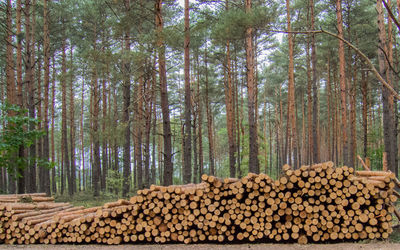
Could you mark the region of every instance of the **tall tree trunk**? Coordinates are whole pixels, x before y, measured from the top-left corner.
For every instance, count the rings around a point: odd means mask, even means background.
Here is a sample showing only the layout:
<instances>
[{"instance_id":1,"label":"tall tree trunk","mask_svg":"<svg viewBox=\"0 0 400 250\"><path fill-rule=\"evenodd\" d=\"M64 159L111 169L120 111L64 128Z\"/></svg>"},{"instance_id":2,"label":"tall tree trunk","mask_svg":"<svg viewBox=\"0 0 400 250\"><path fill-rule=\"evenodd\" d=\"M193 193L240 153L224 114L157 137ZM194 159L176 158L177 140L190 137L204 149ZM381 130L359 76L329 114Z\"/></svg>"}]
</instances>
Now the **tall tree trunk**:
<instances>
[{"instance_id":1,"label":"tall tree trunk","mask_svg":"<svg viewBox=\"0 0 400 250\"><path fill-rule=\"evenodd\" d=\"M117 127L118 125L118 114L117 95L117 91L116 82L114 82L113 91L113 127ZM118 144L119 141L117 137L115 137L113 141L114 162L114 166L113 170L119 172L120 168L119 167L119 142Z\"/></svg>"},{"instance_id":2,"label":"tall tree trunk","mask_svg":"<svg viewBox=\"0 0 400 250\"><path fill-rule=\"evenodd\" d=\"M289 53L289 59L288 80L289 84L288 89L288 115L289 119L288 124L290 124L290 138L292 142L293 146L293 166L296 170L299 166L298 160L297 139L296 116L295 109L296 111L295 102L295 94L294 71L294 47L293 34L288 33ZM289 0L286 0L287 18L287 28L288 32L292 31L291 30L290 9ZM289 156L291 159L292 157L290 154Z\"/></svg>"},{"instance_id":3,"label":"tall tree trunk","mask_svg":"<svg viewBox=\"0 0 400 250\"><path fill-rule=\"evenodd\" d=\"M135 161L137 174L134 175L137 181L138 189L144 189L143 182L143 172L142 147L143 123L143 97L144 83L143 74L142 72L138 82L137 91L135 91L136 97L134 110L136 111L135 122L134 121L135 127L134 133L135 139L134 137L135 145L135 151L134 153L135 157Z\"/></svg>"},{"instance_id":4,"label":"tall tree trunk","mask_svg":"<svg viewBox=\"0 0 400 250\"><path fill-rule=\"evenodd\" d=\"M21 0L17 0L16 13L16 24L17 28L16 35L19 39L17 39L17 56L16 60L17 84L17 101L19 106L23 108L23 98L22 93L23 89L22 74L22 43L21 34L22 24L21 12L22 14Z\"/></svg>"},{"instance_id":5,"label":"tall tree trunk","mask_svg":"<svg viewBox=\"0 0 400 250\"><path fill-rule=\"evenodd\" d=\"M397 100L393 98L393 125L392 129L393 137L392 148L393 156L392 154L393 159L391 160L395 163L393 163L393 172L395 172L397 177L399 175L398 172L399 167L398 166L398 142L397 144L398 138L398 107L397 109L398 100ZM387 29L388 37L388 46L387 44L388 51L387 53L388 57L388 61L389 65L393 65L390 67L388 67L387 76L388 81L393 87L393 85L395 81L395 77L397 77L393 72L394 63L393 60L393 27L392 20L389 15L387 18L388 20L388 31ZM387 0L388 6L391 6L391 0Z\"/></svg>"},{"instance_id":6,"label":"tall tree trunk","mask_svg":"<svg viewBox=\"0 0 400 250\"><path fill-rule=\"evenodd\" d=\"M85 191L85 157L84 138L84 122L83 124L84 116L84 100L85 84L85 80L84 78L82 82L81 97L81 112L80 116L81 120L80 121L80 131L81 151L81 159L82 165L81 169L82 173L82 180L79 181L79 189Z\"/></svg>"},{"instance_id":7,"label":"tall tree trunk","mask_svg":"<svg viewBox=\"0 0 400 250\"><path fill-rule=\"evenodd\" d=\"M353 81L352 83L349 79L350 87L349 85L350 91L350 101L349 99L350 105L350 135L351 139L350 141L349 162L349 167L355 167L356 155L357 151L356 130L356 96L357 74L357 58L356 61L352 64L354 64L353 71Z\"/></svg>"},{"instance_id":8,"label":"tall tree trunk","mask_svg":"<svg viewBox=\"0 0 400 250\"><path fill-rule=\"evenodd\" d=\"M313 152L313 145L312 118L312 87L311 70L311 66L310 47L310 39L307 39L307 53L306 51L307 57L307 123L308 127L307 134L307 159L306 163L311 165L313 158L312 160Z\"/></svg>"},{"instance_id":9,"label":"tall tree trunk","mask_svg":"<svg viewBox=\"0 0 400 250\"><path fill-rule=\"evenodd\" d=\"M54 54L53 53L52 64L52 94L51 99L52 97L51 114L51 161L55 163L55 143L54 139L55 121L55 99L56 79L55 58ZM55 166L52 170L52 175L51 179L52 179L51 183L52 187L52 192L55 193L57 192L56 174L56 170Z\"/></svg>"},{"instance_id":10,"label":"tall tree trunk","mask_svg":"<svg viewBox=\"0 0 400 250\"><path fill-rule=\"evenodd\" d=\"M92 77L91 81L93 96L93 103L92 101L93 109L93 123L92 127L93 149L93 154L92 177L92 181L93 191L94 197L98 197L100 194L100 184L101 170L100 151L99 128L99 89L98 84L97 69L93 64L92 73ZM96 51L97 47L96 43L96 39L94 39L93 44L93 50ZM94 34L96 34L97 28L96 25L94 29Z\"/></svg>"},{"instance_id":11,"label":"tall tree trunk","mask_svg":"<svg viewBox=\"0 0 400 250\"><path fill-rule=\"evenodd\" d=\"M341 127L343 147L342 153L343 157L343 161L345 165L349 165L347 134L347 108L346 95L347 91L346 86L346 74L345 69L346 65L344 47L344 42L341 40L339 40L339 46L338 50L339 56L340 78L341 103L341 114L342 116ZM343 39L343 28L342 9L341 0L337 0L336 3L337 26L338 30L338 37Z\"/></svg>"},{"instance_id":12,"label":"tall tree trunk","mask_svg":"<svg viewBox=\"0 0 400 250\"><path fill-rule=\"evenodd\" d=\"M50 67L50 41L49 26L48 5L48 0L43 0L43 37L44 41L43 42L44 46L43 50L44 54L44 128L45 134L43 140L43 156L45 160L49 160L50 156L49 147L49 116L48 112L49 106L49 101ZM51 194L50 183L50 169L42 167L41 171L42 175L40 179L43 184L43 188L42 192L46 192L49 196Z\"/></svg>"},{"instance_id":13,"label":"tall tree trunk","mask_svg":"<svg viewBox=\"0 0 400 250\"><path fill-rule=\"evenodd\" d=\"M12 17L12 7L11 0L7 0L6 19L7 30L6 47L6 75L7 93L7 97L6 99L9 103L14 105L18 103L18 100L16 100L16 94L15 75L14 68L13 47L12 40L13 40ZM12 179L15 173L9 172L9 185L8 189L10 193L15 193L15 181ZM5 168L2 168L1 170L3 174L3 179L4 191L6 190L7 182ZM8 115L12 115L11 111Z\"/></svg>"},{"instance_id":14,"label":"tall tree trunk","mask_svg":"<svg viewBox=\"0 0 400 250\"><path fill-rule=\"evenodd\" d=\"M62 137L63 159L63 168L66 170L67 180L70 181L70 167L68 147L67 128L67 108L66 95L67 97L66 80L67 75L66 66L66 38L64 38L62 44L62 76L61 80L62 90ZM62 191L60 192L63 192L65 185L65 178L63 169L61 175L62 175L61 186ZM68 187L69 194L72 195L69 188ZM71 183L68 183L69 187Z\"/></svg>"},{"instance_id":15,"label":"tall tree trunk","mask_svg":"<svg viewBox=\"0 0 400 250\"><path fill-rule=\"evenodd\" d=\"M15 93L16 95L15 76L14 68L13 47L13 42L12 44L13 39L12 16L12 7L11 0L7 0L6 19L7 30L6 47L6 77L7 91L6 89L7 95L7 101L11 104L15 104L17 103Z\"/></svg>"},{"instance_id":16,"label":"tall tree trunk","mask_svg":"<svg viewBox=\"0 0 400 250\"><path fill-rule=\"evenodd\" d=\"M235 177L236 171L236 160L235 156L236 150L235 133L234 135L235 129L234 122L235 118L234 107L234 87L232 83L232 69L231 65L230 46L230 42L228 39L226 42L226 71L225 90L226 117L229 151L229 167L230 177ZM228 10L228 1L226 1L226 10Z\"/></svg>"},{"instance_id":17,"label":"tall tree trunk","mask_svg":"<svg viewBox=\"0 0 400 250\"><path fill-rule=\"evenodd\" d=\"M198 96L196 97L197 101L198 122L198 144L199 142L198 151L198 160L199 164L198 171L197 176L198 174L198 178L195 178L196 182L201 182L201 177L203 173L204 164L203 161L203 152L202 131L202 124L203 120L202 109L202 102L200 84L201 83L200 78L200 69L199 54L197 54L197 68L198 66L197 75L197 94Z\"/></svg>"},{"instance_id":18,"label":"tall tree trunk","mask_svg":"<svg viewBox=\"0 0 400 250\"><path fill-rule=\"evenodd\" d=\"M74 94L74 87L73 66L73 48L71 44L70 53L70 86L70 101L69 106L70 118L69 116L70 124L70 160L71 158L70 167L71 169L69 185L72 187L70 187L70 191L73 195L76 191L76 172L75 151L75 136L76 130L74 114L75 113Z\"/></svg>"},{"instance_id":19,"label":"tall tree trunk","mask_svg":"<svg viewBox=\"0 0 400 250\"><path fill-rule=\"evenodd\" d=\"M361 84L362 102L363 103L362 108L362 116L363 136L363 157L365 158L367 157L368 145L368 71L364 71L360 73L362 78L361 80Z\"/></svg>"},{"instance_id":20,"label":"tall tree trunk","mask_svg":"<svg viewBox=\"0 0 400 250\"><path fill-rule=\"evenodd\" d=\"M102 80L102 147L101 145L102 151L102 158L101 163L102 161L101 176L101 190L105 191L106 189L106 180L108 167L108 163L107 146L108 148L107 141L106 130L107 110L107 92L106 77L104 76Z\"/></svg>"},{"instance_id":21,"label":"tall tree trunk","mask_svg":"<svg viewBox=\"0 0 400 250\"><path fill-rule=\"evenodd\" d=\"M30 118L35 118L35 90L33 72L32 70L33 66L32 50L33 46L32 47L31 15L31 0L25 0L24 12L25 16L25 74L24 83L27 87L28 100L27 105L28 110L28 114ZM25 176L25 183L22 183L21 178L19 178L18 187L18 192L21 193L25 192L25 187L28 192L36 192L36 141L29 148L29 166L27 170L28 176ZM30 123L28 130L32 131L36 129L34 123Z\"/></svg>"},{"instance_id":22,"label":"tall tree trunk","mask_svg":"<svg viewBox=\"0 0 400 250\"><path fill-rule=\"evenodd\" d=\"M146 88L145 93L145 127L144 125L145 131L145 135L144 156L144 186L148 188L150 185L150 144L151 126L153 106L153 87L154 83L153 80L147 80ZM150 70L148 74L150 74Z\"/></svg>"},{"instance_id":23,"label":"tall tree trunk","mask_svg":"<svg viewBox=\"0 0 400 250\"><path fill-rule=\"evenodd\" d=\"M152 113L154 116L152 120L152 154L151 173L151 178L150 183L152 184L156 184L156 147L157 127L157 117L156 100L156 96L155 92L156 88L156 78L154 75L153 82L152 96L153 100L153 109ZM156 73L154 69L154 74ZM155 66L155 61L154 64Z\"/></svg>"},{"instance_id":24,"label":"tall tree trunk","mask_svg":"<svg viewBox=\"0 0 400 250\"><path fill-rule=\"evenodd\" d=\"M391 171L398 174L397 157L397 151L395 150L397 147L397 134L395 126L394 107L394 103L393 96L390 92L386 87L382 86L383 119L384 146L387 153L388 166ZM384 77L386 77L386 81L391 84L390 70L386 56L389 56L389 51L387 42L383 11L382 6L382 0L377 0L378 23L379 33L379 41L378 56L379 68L380 74Z\"/></svg>"},{"instance_id":25,"label":"tall tree trunk","mask_svg":"<svg viewBox=\"0 0 400 250\"><path fill-rule=\"evenodd\" d=\"M123 61L123 84L122 88L123 90L123 106L122 123L126 126L124 131L123 162L123 181L122 196L126 197L130 189L130 176L131 172L130 153L130 118L130 108L129 110L130 102L130 73L131 73L129 60L125 59ZM128 29L127 29L124 36L125 42L123 50L125 54L130 54L130 33ZM124 0L125 8L125 14L129 16L130 8L130 0Z\"/></svg>"},{"instance_id":26,"label":"tall tree trunk","mask_svg":"<svg viewBox=\"0 0 400 250\"><path fill-rule=\"evenodd\" d=\"M156 5L155 3L156 17L157 40L158 54L159 75L160 81L160 97L162 113L163 125L164 159L163 185L173 185L173 177L172 149L171 134L171 129L169 113L168 91L167 84L166 72L165 57L165 47L163 33L162 1L163 0L157 0Z\"/></svg>"},{"instance_id":27,"label":"tall tree trunk","mask_svg":"<svg viewBox=\"0 0 400 250\"><path fill-rule=\"evenodd\" d=\"M42 81L41 77L42 65L41 53L38 53L38 57L36 61L37 67L37 74L36 72L37 80L37 99L36 103L37 107L37 120L38 118L39 122L37 125L37 129L41 131L43 131L44 130L42 122L44 119L42 111ZM37 157L42 160L43 160L44 156L43 155L43 137L42 137L37 140ZM38 173L39 172L37 176L39 177L43 176L43 174L44 166L39 163L38 161L37 165L38 169ZM39 179L38 187L40 192L45 192L44 187L45 181L41 181L41 179ZM37 47L38 52L40 52L40 44L38 44Z\"/></svg>"},{"instance_id":28,"label":"tall tree trunk","mask_svg":"<svg viewBox=\"0 0 400 250\"><path fill-rule=\"evenodd\" d=\"M312 125L313 135L312 139L313 149L313 153L312 157L314 163L320 162L319 136L318 115L318 102L317 69L317 62L316 51L315 38L315 34L312 34L311 39L311 50L312 72L312 82L313 102ZM310 4L311 26L311 30L315 29L314 1L310 0Z\"/></svg>"},{"instance_id":29,"label":"tall tree trunk","mask_svg":"<svg viewBox=\"0 0 400 250\"><path fill-rule=\"evenodd\" d=\"M327 111L328 115L327 126L327 141L328 155L327 160L333 160L332 156L331 137L331 132L333 129L331 130L331 125L333 125L331 110L331 86L330 67L330 59L328 56L327 63L327 81L326 85L327 91Z\"/></svg>"},{"instance_id":30,"label":"tall tree trunk","mask_svg":"<svg viewBox=\"0 0 400 250\"><path fill-rule=\"evenodd\" d=\"M212 111L210 106L211 104L209 98L209 89L208 74L207 53L207 47L205 50L204 60L205 66L205 100L206 106L207 122L208 136L209 156L209 174L211 175L215 175L214 154L214 145L213 126Z\"/></svg>"},{"instance_id":31,"label":"tall tree trunk","mask_svg":"<svg viewBox=\"0 0 400 250\"><path fill-rule=\"evenodd\" d=\"M256 85L254 77L254 63L253 40L253 28L249 26L246 30L246 61L247 75L248 98L248 108L249 130L249 172L256 173L260 172L259 168L258 153L258 138L257 134L256 117L257 113L255 109L256 105ZM251 14L252 10L252 0L246 0L245 5L247 14Z\"/></svg>"},{"instance_id":32,"label":"tall tree trunk","mask_svg":"<svg viewBox=\"0 0 400 250\"><path fill-rule=\"evenodd\" d=\"M185 0L184 21L185 25L184 36L184 62L185 68L184 66L185 84L185 113L184 136L184 145L185 143L184 151L184 156L185 162L183 174L183 183L190 183L192 178L192 168L191 163L192 165L191 155L192 151L191 132L191 99L190 66L190 57L189 53L190 39L189 12L189 0Z\"/></svg>"}]
</instances>

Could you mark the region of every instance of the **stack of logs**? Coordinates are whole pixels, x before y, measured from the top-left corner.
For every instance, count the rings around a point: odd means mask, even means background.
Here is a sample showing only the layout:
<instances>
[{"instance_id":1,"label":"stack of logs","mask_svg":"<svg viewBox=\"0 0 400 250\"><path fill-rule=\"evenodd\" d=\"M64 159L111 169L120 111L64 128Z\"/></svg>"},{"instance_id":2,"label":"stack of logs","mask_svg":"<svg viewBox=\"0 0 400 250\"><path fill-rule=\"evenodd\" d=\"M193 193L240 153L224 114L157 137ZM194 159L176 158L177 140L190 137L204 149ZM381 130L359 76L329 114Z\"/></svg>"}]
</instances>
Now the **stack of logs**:
<instances>
[{"instance_id":1,"label":"stack of logs","mask_svg":"<svg viewBox=\"0 0 400 250\"><path fill-rule=\"evenodd\" d=\"M332 241L388 238L392 230L392 214L396 211L393 205L397 199L394 188L398 183L393 173L372 171L355 171L351 168L345 167L335 168L331 161L294 170L287 165L282 168L284 173L277 181L264 174L250 174L240 179L222 179L212 176L202 175L203 183L166 187L153 185L148 189L141 190L130 201L124 200L108 203L103 206L90 208L74 207L66 203L0 203L0 241L8 244L49 243L90 243L119 244L125 242L153 242L157 243L176 242L192 243L197 242L270 241L298 242L304 244L308 242Z\"/></svg>"}]
</instances>

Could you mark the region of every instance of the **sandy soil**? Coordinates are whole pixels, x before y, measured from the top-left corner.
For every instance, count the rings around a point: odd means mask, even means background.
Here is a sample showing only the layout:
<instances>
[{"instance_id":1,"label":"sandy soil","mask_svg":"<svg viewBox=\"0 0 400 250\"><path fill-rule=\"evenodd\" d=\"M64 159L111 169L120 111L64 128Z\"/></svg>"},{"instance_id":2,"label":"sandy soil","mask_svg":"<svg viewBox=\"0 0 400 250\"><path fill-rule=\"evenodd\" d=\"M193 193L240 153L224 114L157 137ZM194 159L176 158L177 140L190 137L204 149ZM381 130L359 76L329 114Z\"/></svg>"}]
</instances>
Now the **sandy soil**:
<instances>
[{"instance_id":1,"label":"sandy soil","mask_svg":"<svg viewBox=\"0 0 400 250\"><path fill-rule=\"evenodd\" d=\"M117 250L125 249L130 250L173 250L175 249L192 250L264 250L276 249L281 250L320 250L318 249L327 250L348 250L346 249L356 250L360 249L365 250L400 250L400 243L376 242L378 243L370 243L366 244L360 243L348 243L326 244L310 244L306 245L292 244L228 244L225 245L221 244L193 244L187 245L177 244L159 245L155 244L149 245L120 245L116 246L100 245L16 245L12 246L8 245L0 245L0 249L32 249L36 250L49 249L64 250L75 249L94 250L98 249Z\"/></svg>"}]
</instances>

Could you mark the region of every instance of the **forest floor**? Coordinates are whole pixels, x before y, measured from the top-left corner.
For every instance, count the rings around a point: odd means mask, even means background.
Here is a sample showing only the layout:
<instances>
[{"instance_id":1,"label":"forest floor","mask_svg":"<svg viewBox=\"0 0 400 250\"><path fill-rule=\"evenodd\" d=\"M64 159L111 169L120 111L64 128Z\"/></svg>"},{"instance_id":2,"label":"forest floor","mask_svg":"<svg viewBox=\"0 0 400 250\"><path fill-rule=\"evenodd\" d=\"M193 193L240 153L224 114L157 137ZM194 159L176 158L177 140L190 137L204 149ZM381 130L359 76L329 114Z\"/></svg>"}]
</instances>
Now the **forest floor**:
<instances>
[{"instance_id":1,"label":"forest floor","mask_svg":"<svg viewBox=\"0 0 400 250\"><path fill-rule=\"evenodd\" d=\"M281 250L317 250L321 249L328 250L345 250L349 249L376 250L380 249L385 250L396 250L400 249L400 243L390 243L386 241L381 242L365 243L348 243L326 244L309 244L305 245L293 244L274 244L270 243L252 244L191 244L187 245L181 244L172 244L160 245L156 244L146 245L134 245L130 244L110 246L106 245L32 245L0 245L0 249L31 249L35 250L50 249L64 250L75 249L80 249L91 250L102 249L117 250L121 249L134 250L172 250L176 249L191 250L236 250L270 250L274 249Z\"/></svg>"}]
</instances>

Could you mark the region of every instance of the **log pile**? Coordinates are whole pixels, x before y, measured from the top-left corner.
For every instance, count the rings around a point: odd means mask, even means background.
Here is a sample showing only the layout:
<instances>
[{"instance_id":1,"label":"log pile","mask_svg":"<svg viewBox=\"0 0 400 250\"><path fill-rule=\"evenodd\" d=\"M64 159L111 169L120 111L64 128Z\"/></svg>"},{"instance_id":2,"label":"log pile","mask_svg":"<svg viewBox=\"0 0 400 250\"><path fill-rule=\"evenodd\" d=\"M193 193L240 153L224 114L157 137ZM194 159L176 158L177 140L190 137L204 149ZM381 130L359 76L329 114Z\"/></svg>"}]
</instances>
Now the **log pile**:
<instances>
[{"instance_id":1,"label":"log pile","mask_svg":"<svg viewBox=\"0 0 400 250\"><path fill-rule=\"evenodd\" d=\"M369 239L386 239L392 231L392 213L396 211L393 205L397 199L394 187L398 184L393 174L385 172L369 171L356 171L347 167L334 168L332 161L294 170L287 165L282 168L284 173L277 181L264 174L250 174L240 179L231 178L223 179L212 176L202 175L202 183L166 187L153 185L148 189L140 190L137 195L128 200L120 200L92 208L73 207L69 204L49 202L27 204L15 203L0 203L0 241L8 244L47 243L91 243L114 244L138 242L152 242L156 243L177 242L189 243L200 242L274 241L297 242L303 244L311 242Z\"/></svg>"}]
</instances>

